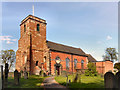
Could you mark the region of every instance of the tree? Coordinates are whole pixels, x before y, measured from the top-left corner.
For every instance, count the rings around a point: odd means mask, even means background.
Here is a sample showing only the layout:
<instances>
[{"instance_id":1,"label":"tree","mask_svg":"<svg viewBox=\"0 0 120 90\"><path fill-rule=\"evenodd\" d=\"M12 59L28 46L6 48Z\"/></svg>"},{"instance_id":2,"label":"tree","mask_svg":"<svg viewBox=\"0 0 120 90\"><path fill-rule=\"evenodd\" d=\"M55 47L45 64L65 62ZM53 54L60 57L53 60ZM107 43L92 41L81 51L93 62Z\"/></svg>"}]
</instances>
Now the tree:
<instances>
[{"instance_id":1,"label":"tree","mask_svg":"<svg viewBox=\"0 0 120 90\"><path fill-rule=\"evenodd\" d=\"M120 63L115 63L114 68L115 68L119 70L120 70Z\"/></svg>"},{"instance_id":2,"label":"tree","mask_svg":"<svg viewBox=\"0 0 120 90\"><path fill-rule=\"evenodd\" d=\"M7 62L9 65L9 71L10 69L14 64L16 58L15 51L11 49L9 50L2 50L1 52L1 56L0 54L2 62L2 63L6 64Z\"/></svg>"},{"instance_id":3,"label":"tree","mask_svg":"<svg viewBox=\"0 0 120 90\"><path fill-rule=\"evenodd\" d=\"M117 57L118 54L115 48L110 48L112 47L108 48L105 50L105 55L103 55L103 59L104 61L107 60L114 61L118 60L118 55Z\"/></svg>"},{"instance_id":4,"label":"tree","mask_svg":"<svg viewBox=\"0 0 120 90\"><path fill-rule=\"evenodd\" d=\"M96 66L93 62L89 62L87 65L87 68L89 69L85 70L85 75L88 76L96 76L97 75Z\"/></svg>"}]
</instances>

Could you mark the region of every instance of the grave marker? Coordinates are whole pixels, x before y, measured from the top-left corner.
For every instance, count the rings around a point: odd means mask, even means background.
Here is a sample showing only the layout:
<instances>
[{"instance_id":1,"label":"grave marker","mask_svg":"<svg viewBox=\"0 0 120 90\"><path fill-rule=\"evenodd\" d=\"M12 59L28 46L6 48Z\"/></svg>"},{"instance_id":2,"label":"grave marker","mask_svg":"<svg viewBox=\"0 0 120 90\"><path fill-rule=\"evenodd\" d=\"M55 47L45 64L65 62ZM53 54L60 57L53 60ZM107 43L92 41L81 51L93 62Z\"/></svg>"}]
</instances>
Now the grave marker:
<instances>
[{"instance_id":1,"label":"grave marker","mask_svg":"<svg viewBox=\"0 0 120 90\"><path fill-rule=\"evenodd\" d=\"M104 79L105 88L115 88L115 83L116 85L115 81L115 77L113 73L111 72L107 72L106 74L105 72Z\"/></svg>"},{"instance_id":2,"label":"grave marker","mask_svg":"<svg viewBox=\"0 0 120 90\"><path fill-rule=\"evenodd\" d=\"M14 81L15 85L18 85L19 83L19 73L16 69L14 72Z\"/></svg>"}]
</instances>

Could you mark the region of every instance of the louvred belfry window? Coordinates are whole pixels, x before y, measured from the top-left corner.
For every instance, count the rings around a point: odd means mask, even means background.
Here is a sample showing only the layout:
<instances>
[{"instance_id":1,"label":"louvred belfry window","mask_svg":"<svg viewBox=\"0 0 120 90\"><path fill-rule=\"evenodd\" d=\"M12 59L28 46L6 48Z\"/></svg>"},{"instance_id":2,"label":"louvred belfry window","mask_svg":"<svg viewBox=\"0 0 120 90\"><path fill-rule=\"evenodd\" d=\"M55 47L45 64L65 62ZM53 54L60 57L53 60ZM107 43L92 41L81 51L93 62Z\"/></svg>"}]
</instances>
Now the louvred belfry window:
<instances>
[{"instance_id":1,"label":"louvred belfry window","mask_svg":"<svg viewBox=\"0 0 120 90\"><path fill-rule=\"evenodd\" d=\"M37 31L40 31L39 24L37 24Z\"/></svg>"}]
</instances>

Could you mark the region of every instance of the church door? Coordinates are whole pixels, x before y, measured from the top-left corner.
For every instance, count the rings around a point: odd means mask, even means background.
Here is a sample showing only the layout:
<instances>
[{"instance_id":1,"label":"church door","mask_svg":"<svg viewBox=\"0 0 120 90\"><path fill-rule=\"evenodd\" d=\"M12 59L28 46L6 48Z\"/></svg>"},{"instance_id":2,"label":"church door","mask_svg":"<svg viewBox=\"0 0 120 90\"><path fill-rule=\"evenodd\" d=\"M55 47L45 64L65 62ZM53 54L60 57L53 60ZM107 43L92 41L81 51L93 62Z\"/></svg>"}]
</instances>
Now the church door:
<instances>
[{"instance_id":1,"label":"church door","mask_svg":"<svg viewBox=\"0 0 120 90\"><path fill-rule=\"evenodd\" d=\"M57 74L58 75L60 75L60 66L56 66Z\"/></svg>"}]
</instances>

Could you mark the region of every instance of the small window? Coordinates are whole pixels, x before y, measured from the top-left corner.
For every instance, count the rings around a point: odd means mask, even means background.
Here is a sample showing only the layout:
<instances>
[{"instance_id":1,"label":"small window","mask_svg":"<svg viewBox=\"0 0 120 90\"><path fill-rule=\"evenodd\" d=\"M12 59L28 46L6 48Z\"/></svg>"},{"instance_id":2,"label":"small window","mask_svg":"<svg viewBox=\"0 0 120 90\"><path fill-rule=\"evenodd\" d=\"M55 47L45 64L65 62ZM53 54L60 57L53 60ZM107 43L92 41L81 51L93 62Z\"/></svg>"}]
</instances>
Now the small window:
<instances>
[{"instance_id":1,"label":"small window","mask_svg":"<svg viewBox=\"0 0 120 90\"><path fill-rule=\"evenodd\" d=\"M24 32L26 32L26 25L24 25Z\"/></svg>"},{"instance_id":2,"label":"small window","mask_svg":"<svg viewBox=\"0 0 120 90\"><path fill-rule=\"evenodd\" d=\"M37 31L39 31L39 24L37 24Z\"/></svg>"},{"instance_id":3,"label":"small window","mask_svg":"<svg viewBox=\"0 0 120 90\"><path fill-rule=\"evenodd\" d=\"M36 66L38 66L38 61L36 61Z\"/></svg>"}]
</instances>

